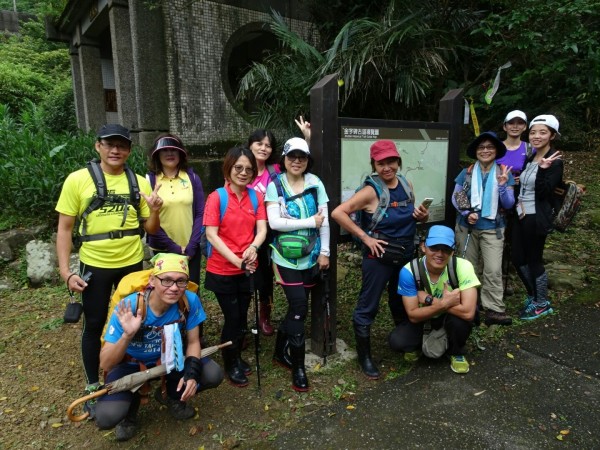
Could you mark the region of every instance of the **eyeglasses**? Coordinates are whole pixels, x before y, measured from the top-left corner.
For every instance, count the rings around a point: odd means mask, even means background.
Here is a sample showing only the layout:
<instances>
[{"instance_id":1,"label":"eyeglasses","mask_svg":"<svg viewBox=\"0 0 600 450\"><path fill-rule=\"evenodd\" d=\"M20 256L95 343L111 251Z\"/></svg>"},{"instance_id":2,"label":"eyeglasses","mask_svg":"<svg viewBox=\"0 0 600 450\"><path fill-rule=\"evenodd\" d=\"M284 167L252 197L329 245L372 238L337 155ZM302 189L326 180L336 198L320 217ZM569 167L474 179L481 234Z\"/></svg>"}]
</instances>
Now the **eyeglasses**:
<instances>
[{"instance_id":1,"label":"eyeglasses","mask_svg":"<svg viewBox=\"0 0 600 450\"><path fill-rule=\"evenodd\" d=\"M495 145L491 144L487 144L489 145L481 145L477 147L477 151L491 150L495 150L496 149Z\"/></svg>"},{"instance_id":2,"label":"eyeglasses","mask_svg":"<svg viewBox=\"0 0 600 450\"><path fill-rule=\"evenodd\" d=\"M307 155L303 153L301 154L287 154L286 157L290 162L298 161L300 162L304 162L308 160L308 155Z\"/></svg>"},{"instance_id":3,"label":"eyeglasses","mask_svg":"<svg viewBox=\"0 0 600 450\"><path fill-rule=\"evenodd\" d=\"M233 168L237 174L242 174L240 173L244 172L248 174L251 175L254 173L254 169L250 167L246 167L242 165L234 165Z\"/></svg>"},{"instance_id":4,"label":"eyeglasses","mask_svg":"<svg viewBox=\"0 0 600 450\"><path fill-rule=\"evenodd\" d=\"M184 288L188 286L189 280L187 279L181 279L175 280L168 278L164 279L159 277L155 275L155 279L156 278L161 281L160 282L162 286L167 287L172 287L175 283L178 288Z\"/></svg>"},{"instance_id":5,"label":"eyeglasses","mask_svg":"<svg viewBox=\"0 0 600 450\"><path fill-rule=\"evenodd\" d=\"M106 142L100 141L100 145L105 149L110 150L115 147L118 151L125 151L131 149L130 145L123 143L118 143Z\"/></svg>"},{"instance_id":6,"label":"eyeglasses","mask_svg":"<svg viewBox=\"0 0 600 450\"><path fill-rule=\"evenodd\" d=\"M452 248L442 244L438 244L438 245L429 246L428 248L431 252L436 253L441 251L442 252L447 255L449 255L455 250Z\"/></svg>"}]
</instances>

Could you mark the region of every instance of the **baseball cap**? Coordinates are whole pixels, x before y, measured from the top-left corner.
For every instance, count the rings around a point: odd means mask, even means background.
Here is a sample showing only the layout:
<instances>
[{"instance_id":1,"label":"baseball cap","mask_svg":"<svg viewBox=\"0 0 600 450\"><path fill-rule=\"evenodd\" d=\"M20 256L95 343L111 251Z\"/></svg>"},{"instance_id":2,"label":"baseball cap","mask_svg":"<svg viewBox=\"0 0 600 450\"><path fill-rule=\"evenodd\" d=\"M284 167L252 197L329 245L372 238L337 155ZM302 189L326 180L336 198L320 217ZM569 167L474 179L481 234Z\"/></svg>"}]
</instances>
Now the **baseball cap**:
<instances>
[{"instance_id":1,"label":"baseball cap","mask_svg":"<svg viewBox=\"0 0 600 450\"><path fill-rule=\"evenodd\" d=\"M308 155L310 155L310 151L307 142L301 138L295 137L286 141L284 145L282 155L284 156L293 151L298 150L302 151Z\"/></svg>"},{"instance_id":2,"label":"baseball cap","mask_svg":"<svg viewBox=\"0 0 600 450\"><path fill-rule=\"evenodd\" d=\"M455 236L454 231L450 228L446 226L440 225L433 225L429 230L425 242L425 246L429 247L437 245L445 245L451 248L455 248Z\"/></svg>"},{"instance_id":3,"label":"baseball cap","mask_svg":"<svg viewBox=\"0 0 600 450\"><path fill-rule=\"evenodd\" d=\"M527 122L527 118L526 114L522 111L518 110L513 110L507 114L504 120L504 124L510 121L515 118L519 118L523 120L525 122Z\"/></svg>"},{"instance_id":4,"label":"baseball cap","mask_svg":"<svg viewBox=\"0 0 600 450\"><path fill-rule=\"evenodd\" d=\"M482 133L478 136L471 142L467 148L467 155L473 159L477 159L476 153L478 145L485 140L489 140L493 143L496 148L496 159L499 159L506 155L507 150L506 147L502 141L498 138L495 132L491 131L487 131Z\"/></svg>"},{"instance_id":5,"label":"baseball cap","mask_svg":"<svg viewBox=\"0 0 600 450\"><path fill-rule=\"evenodd\" d=\"M551 128L556 131L557 135L560 136L559 129L559 122L557 118L553 115L538 115L530 122L529 129L534 125L540 124L545 125Z\"/></svg>"},{"instance_id":6,"label":"baseball cap","mask_svg":"<svg viewBox=\"0 0 600 450\"><path fill-rule=\"evenodd\" d=\"M122 126L118 124L106 124L101 126L97 134L97 139L103 139L111 137L120 137L130 142L131 144L131 138L129 130Z\"/></svg>"},{"instance_id":7,"label":"baseball cap","mask_svg":"<svg viewBox=\"0 0 600 450\"><path fill-rule=\"evenodd\" d=\"M151 155L152 156L158 151L165 149L173 149L181 151L185 155L187 155L187 152L180 141L176 138L167 136L168 137L163 137L157 140L152 150Z\"/></svg>"},{"instance_id":8,"label":"baseball cap","mask_svg":"<svg viewBox=\"0 0 600 450\"><path fill-rule=\"evenodd\" d=\"M400 156L396 146L393 141L389 140L380 140L372 144L370 148L370 158L376 161L380 161L384 159L392 157L396 158L400 158Z\"/></svg>"}]
</instances>

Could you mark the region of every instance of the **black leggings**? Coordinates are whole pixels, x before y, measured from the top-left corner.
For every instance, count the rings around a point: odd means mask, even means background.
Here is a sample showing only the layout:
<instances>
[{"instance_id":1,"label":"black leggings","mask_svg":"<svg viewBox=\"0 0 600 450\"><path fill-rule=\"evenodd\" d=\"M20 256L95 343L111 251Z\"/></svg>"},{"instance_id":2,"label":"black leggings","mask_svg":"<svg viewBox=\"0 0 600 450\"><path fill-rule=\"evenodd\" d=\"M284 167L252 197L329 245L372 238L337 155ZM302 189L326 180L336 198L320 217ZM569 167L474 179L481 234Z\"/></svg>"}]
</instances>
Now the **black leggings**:
<instances>
[{"instance_id":1,"label":"black leggings","mask_svg":"<svg viewBox=\"0 0 600 450\"><path fill-rule=\"evenodd\" d=\"M304 322L308 313L308 300L311 288L315 285L315 268L300 270L290 269L277 265L276 268L278 275L277 280L282 287L288 302L288 309L285 317L280 326L281 331L291 336L295 336L304 334Z\"/></svg>"},{"instance_id":2,"label":"black leggings","mask_svg":"<svg viewBox=\"0 0 600 450\"><path fill-rule=\"evenodd\" d=\"M80 274L84 274L89 271L92 275L82 295L82 300L84 316L83 329L81 341L81 354L87 383L91 384L99 382L99 355L101 347L101 336L107 317L112 289L116 288L121 279L126 275L133 272L143 270L143 262L116 269L97 268L80 262Z\"/></svg>"},{"instance_id":3,"label":"black leggings","mask_svg":"<svg viewBox=\"0 0 600 450\"><path fill-rule=\"evenodd\" d=\"M512 241L512 260L518 272L521 266L528 266L530 274L534 280L544 273L545 269L543 263L543 252L547 235L545 234L539 234L537 227L536 214L529 214L520 220L516 214L513 222Z\"/></svg>"},{"instance_id":4,"label":"black leggings","mask_svg":"<svg viewBox=\"0 0 600 450\"><path fill-rule=\"evenodd\" d=\"M250 293L230 294L215 293L224 316L224 323L221 335L221 341L226 342L230 340L236 343L243 335L247 322L247 316L251 297Z\"/></svg>"}]
</instances>

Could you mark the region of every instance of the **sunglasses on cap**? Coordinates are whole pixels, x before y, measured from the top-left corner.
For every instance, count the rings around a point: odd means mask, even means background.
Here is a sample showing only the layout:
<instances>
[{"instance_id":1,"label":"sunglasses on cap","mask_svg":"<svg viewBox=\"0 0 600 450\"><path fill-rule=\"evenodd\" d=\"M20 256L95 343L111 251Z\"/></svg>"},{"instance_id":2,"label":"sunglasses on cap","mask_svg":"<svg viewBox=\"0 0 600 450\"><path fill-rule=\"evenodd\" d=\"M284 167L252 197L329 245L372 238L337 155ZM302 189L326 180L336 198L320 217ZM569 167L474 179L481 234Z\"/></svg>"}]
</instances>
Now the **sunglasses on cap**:
<instances>
[{"instance_id":1,"label":"sunglasses on cap","mask_svg":"<svg viewBox=\"0 0 600 450\"><path fill-rule=\"evenodd\" d=\"M447 255L451 254L454 250L454 248L448 246L443 244L435 244L437 245L428 246L428 249L434 253L436 253L440 251Z\"/></svg>"},{"instance_id":2,"label":"sunglasses on cap","mask_svg":"<svg viewBox=\"0 0 600 450\"><path fill-rule=\"evenodd\" d=\"M178 150L186 154L186 152L181 143L177 139L169 137L165 137L160 139L159 139L155 145L154 153L161 150L166 149L173 149Z\"/></svg>"}]
</instances>

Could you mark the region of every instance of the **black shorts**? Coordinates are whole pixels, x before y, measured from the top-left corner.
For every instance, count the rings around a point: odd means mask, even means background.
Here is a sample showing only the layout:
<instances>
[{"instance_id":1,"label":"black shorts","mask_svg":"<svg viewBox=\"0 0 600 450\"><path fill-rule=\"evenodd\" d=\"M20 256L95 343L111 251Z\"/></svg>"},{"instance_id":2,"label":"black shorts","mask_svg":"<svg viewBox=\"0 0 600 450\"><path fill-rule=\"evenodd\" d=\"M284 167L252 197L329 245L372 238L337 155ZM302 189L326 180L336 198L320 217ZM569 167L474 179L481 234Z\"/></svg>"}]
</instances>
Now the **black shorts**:
<instances>
[{"instance_id":1,"label":"black shorts","mask_svg":"<svg viewBox=\"0 0 600 450\"><path fill-rule=\"evenodd\" d=\"M220 275L208 272L206 271L204 287L209 290L217 294L233 295L240 294L247 294L252 293L252 288L251 284L253 275L248 276L244 274L234 275Z\"/></svg>"}]
</instances>

